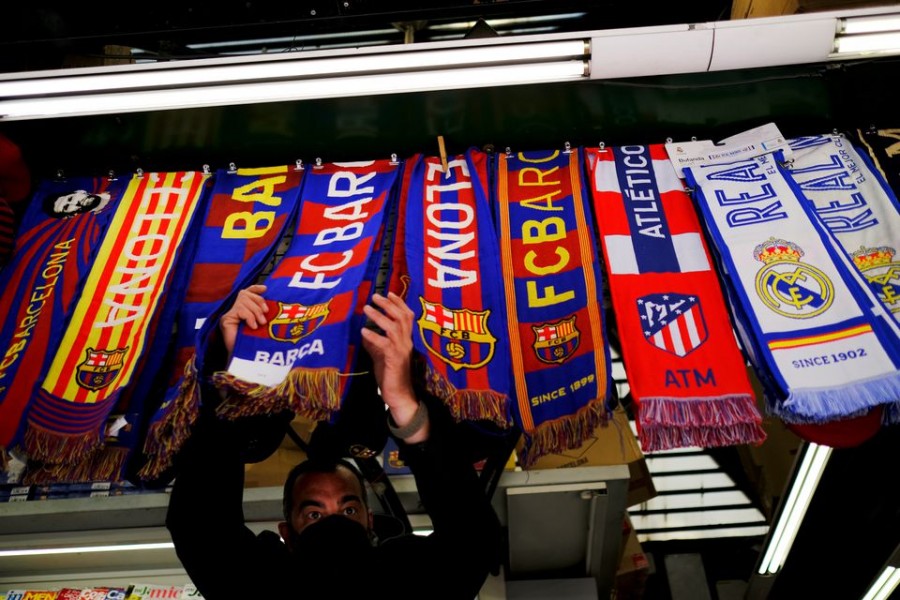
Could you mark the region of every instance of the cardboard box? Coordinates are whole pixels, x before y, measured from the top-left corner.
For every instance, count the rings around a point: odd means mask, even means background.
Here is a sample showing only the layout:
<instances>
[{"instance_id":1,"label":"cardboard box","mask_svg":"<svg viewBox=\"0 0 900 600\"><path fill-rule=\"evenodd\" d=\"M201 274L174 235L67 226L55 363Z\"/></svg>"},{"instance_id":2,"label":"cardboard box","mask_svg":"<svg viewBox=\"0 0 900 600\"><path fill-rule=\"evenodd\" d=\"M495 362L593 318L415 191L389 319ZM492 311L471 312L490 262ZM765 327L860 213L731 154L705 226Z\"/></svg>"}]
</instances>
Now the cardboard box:
<instances>
[{"instance_id":1,"label":"cardboard box","mask_svg":"<svg viewBox=\"0 0 900 600\"><path fill-rule=\"evenodd\" d=\"M650 563L638 540L637 535L627 514L623 522L623 539L619 562L615 579L615 600L638 600L643 598L646 582L650 572Z\"/></svg>"},{"instance_id":2,"label":"cardboard box","mask_svg":"<svg viewBox=\"0 0 900 600\"><path fill-rule=\"evenodd\" d=\"M546 455L537 459L530 469L569 468L584 466L603 466L627 464L631 475L626 502L629 507L649 500L657 495L644 456L630 427L627 416L623 408L619 406L613 412L612 419L604 426L598 427L587 441L579 447L562 453Z\"/></svg>"},{"instance_id":3,"label":"cardboard box","mask_svg":"<svg viewBox=\"0 0 900 600\"><path fill-rule=\"evenodd\" d=\"M290 470L297 464L306 460L306 454L287 434L278 449L266 459L260 462L245 465L245 488L262 487L282 487ZM298 416L289 424L304 441L308 442L316 423L307 419Z\"/></svg>"}]
</instances>

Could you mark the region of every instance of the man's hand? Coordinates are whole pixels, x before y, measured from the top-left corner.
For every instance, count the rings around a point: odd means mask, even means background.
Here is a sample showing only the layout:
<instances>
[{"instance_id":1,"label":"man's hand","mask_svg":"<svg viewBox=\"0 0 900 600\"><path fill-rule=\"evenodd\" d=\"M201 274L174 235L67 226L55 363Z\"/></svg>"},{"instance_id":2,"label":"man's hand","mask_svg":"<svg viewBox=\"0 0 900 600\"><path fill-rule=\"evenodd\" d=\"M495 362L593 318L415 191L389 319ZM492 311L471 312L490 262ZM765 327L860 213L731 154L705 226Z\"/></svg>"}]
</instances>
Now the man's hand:
<instances>
[{"instance_id":1,"label":"man's hand","mask_svg":"<svg viewBox=\"0 0 900 600\"><path fill-rule=\"evenodd\" d=\"M267 321L265 317L268 307L262 295L268 288L264 285L259 284L250 286L238 292L235 302L229 310L220 317L219 324L225 346L230 356L233 350L239 325L243 322L252 329L266 325Z\"/></svg>"},{"instance_id":2,"label":"man's hand","mask_svg":"<svg viewBox=\"0 0 900 600\"><path fill-rule=\"evenodd\" d=\"M387 297L375 294L372 299L374 305L365 305L364 310L367 317L384 332L384 336L366 327L362 331L363 345L372 358L375 377L381 392L382 398L389 408L393 419L397 426L402 427L409 423L415 414L418 406L412 384L411 370L413 313L399 296L390 292ZM427 439L428 424L406 440L409 443L416 443Z\"/></svg>"}]
</instances>

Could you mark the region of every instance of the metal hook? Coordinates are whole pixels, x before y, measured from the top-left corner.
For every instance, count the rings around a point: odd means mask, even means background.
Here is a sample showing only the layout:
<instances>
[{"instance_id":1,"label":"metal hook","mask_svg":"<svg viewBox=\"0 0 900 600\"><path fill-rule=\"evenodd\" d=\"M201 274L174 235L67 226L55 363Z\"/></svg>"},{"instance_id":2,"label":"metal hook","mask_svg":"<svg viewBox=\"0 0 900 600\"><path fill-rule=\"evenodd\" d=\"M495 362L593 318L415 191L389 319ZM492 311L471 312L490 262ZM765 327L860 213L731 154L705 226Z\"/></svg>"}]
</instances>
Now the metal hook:
<instances>
[{"instance_id":1,"label":"metal hook","mask_svg":"<svg viewBox=\"0 0 900 600\"><path fill-rule=\"evenodd\" d=\"M56 180L63 180L65 179L64 170L60 168L56 170Z\"/></svg>"},{"instance_id":2,"label":"metal hook","mask_svg":"<svg viewBox=\"0 0 900 600\"><path fill-rule=\"evenodd\" d=\"M210 173L210 165L208 164L203 164L202 167L202 171L204 175L209 175Z\"/></svg>"},{"instance_id":3,"label":"metal hook","mask_svg":"<svg viewBox=\"0 0 900 600\"><path fill-rule=\"evenodd\" d=\"M115 174L114 170L110 169L107 176L109 181L113 181L116 180Z\"/></svg>"},{"instance_id":4,"label":"metal hook","mask_svg":"<svg viewBox=\"0 0 900 600\"><path fill-rule=\"evenodd\" d=\"M399 164L398 157L396 153L391 153L390 158L390 163L391 165L395 165Z\"/></svg>"},{"instance_id":5,"label":"metal hook","mask_svg":"<svg viewBox=\"0 0 900 600\"><path fill-rule=\"evenodd\" d=\"M672 137L667 137L665 141L666 144L670 144L674 142L674 141Z\"/></svg>"},{"instance_id":6,"label":"metal hook","mask_svg":"<svg viewBox=\"0 0 900 600\"><path fill-rule=\"evenodd\" d=\"M236 163L235 162L231 162L229 163L228 172L231 174L236 173L237 169Z\"/></svg>"},{"instance_id":7,"label":"metal hook","mask_svg":"<svg viewBox=\"0 0 900 600\"><path fill-rule=\"evenodd\" d=\"M144 174L144 172L142 168L138 167L135 171L135 176L138 178L142 178Z\"/></svg>"},{"instance_id":8,"label":"metal hook","mask_svg":"<svg viewBox=\"0 0 900 600\"><path fill-rule=\"evenodd\" d=\"M313 168L320 169L324 166L323 165L322 158L318 157L315 159L315 167Z\"/></svg>"},{"instance_id":9,"label":"metal hook","mask_svg":"<svg viewBox=\"0 0 900 600\"><path fill-rule=\"evenodd\" d=\"M605 142L601 141L600 141L598 145L599 152L607 152Z\"/></svg>"},{"instance_id":10,"label":"metal hook","mask_svg":"<svg viewBox=\"0 0 900 600\"><path fill-rule=\"evenodd\" d=\"M305 170L302 159L297 159L295 162L295 166L294 170L297 171L301 171Z\"/></svg>"},{"instance_id":11,"label":"metal hook","mask_svg":"<svg viewBox=\"0 0 900 600\"><path fill-rule=\"evenodd\" d=\"M505 155L508 157L512 156L511 155L511 149L508 145L506 148L505 146Z\"/></svg>"},{"instance_id":12,"label":"metal hook","mask_svg":"<svg viewBox=\"0 0 900 600\"><path fill-rule=\"evenodd\" d=\"M564 144L564 153L567 154L571 154L572 152L571 146L570 142L566 141Z\"/></svg>"},{"instance_id":13,"label":"metal hook","mask_svg":"<svg viewBox=\"0 0 900 600\"><path fill-rule=\"evenodd\" d=\"M691 136L691 140L692 142L696 142L697 141L697 137L695 136Z\"/></svg>"}]
</instances>

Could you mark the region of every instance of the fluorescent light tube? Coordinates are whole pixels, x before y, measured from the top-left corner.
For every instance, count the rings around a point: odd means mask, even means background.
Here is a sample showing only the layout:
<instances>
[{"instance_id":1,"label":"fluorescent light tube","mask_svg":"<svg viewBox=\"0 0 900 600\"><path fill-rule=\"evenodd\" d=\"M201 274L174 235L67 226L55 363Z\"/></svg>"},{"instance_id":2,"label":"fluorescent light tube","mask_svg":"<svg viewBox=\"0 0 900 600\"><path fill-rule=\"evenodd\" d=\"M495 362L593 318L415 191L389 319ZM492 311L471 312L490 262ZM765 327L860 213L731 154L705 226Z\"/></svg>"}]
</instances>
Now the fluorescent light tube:
<instances>
[{"instance_id":1,"label":"fluorescent light tube","mask_svg":"<svg viewBox=\"0 0 900 600\"><path fill-rule=\"evenodd\" d=\"M0 120L11 120L130 112L313 99L497 86L572 80L586 77L589 67L585 61L576 60L533 64L454 69L315 79L186 88L4 100L0 98Z\"/></svg>"},{"instance_id":2,"label":"fluorescent light tube","mask_svg":"<svg viewBox=\"0 0 900 600\"><path fill-rule=\"evenodd\" d=\"M841 33L850 35L855 34L891 31L900 31L900 15L894 14L890 15L881 15L858 17L849 17L842 20L842 24Z\"/></svg>"},{"instance_id":3,"label":"fluorescent light tube","mask_svg":"<svg viewBox=\"0 0 900 600\"><path fill-rule=\"evenodd\" d=\"M893 592L900 584L900 569L887 565L876 580L863 597L862 600L888 600Z\"/></svg>"},{"instance_id":4,"label":"fluorescent light tube","mask_svg":"<svg viewBox=\"0 0 900 600\"><path fill-rule=\"evenodd\" d=\"M173 549L174 545L170 542L162 542L160 543L126 544L94 546L43 548L12 550L0 550L0 557L49 555L102 552L136 551L139 550L160 550Z\"/></svg>"},{"instance_id":5,"label":"fluorescent light tube","mask_svg":"<svg viewBox=\"0 0 900 600\"><path fill-rule=\"evenodd\" d=\"M836 37L835 42L835 55L860 54L896 53L900 52L900 31L887 32L869 33L862 34Z\"/></svg>"},{"instance_id":6,"label":"fluorescent light tube","mask_svg":"<svg viewBox=\"0 0 900 600\"><path fill-rule=\"evenodd\" d=\"M777 573L782 566L798 531L831 453L831 447L808 443L802 459L797 469L797 473L774 529L770 535L764 556L757 573L764 575Z\"/></svg>"},{"instance_id":7,"label":"fluorescent light tube","mask_svg":"<svg viewBox=\"0 0 900 600\"><path fill-rule=\"evenodd\" d=\"M68 76L57 72L51 77L0 81L0 99L25 96L80 93L106 91L130 91L188 86L220 85L239 82L258 83L306 78L317 78L356 74L360 75L449 68L465 68L522 63L530 64L563 59L584 58L589 54L585 40L576 39L552 42L492 45L424 51L373 53L327 58L257 61L216 66L204 65L202 61L188 61L154 69L128 70L105 74Z\"/></svg>"}]
</instances>

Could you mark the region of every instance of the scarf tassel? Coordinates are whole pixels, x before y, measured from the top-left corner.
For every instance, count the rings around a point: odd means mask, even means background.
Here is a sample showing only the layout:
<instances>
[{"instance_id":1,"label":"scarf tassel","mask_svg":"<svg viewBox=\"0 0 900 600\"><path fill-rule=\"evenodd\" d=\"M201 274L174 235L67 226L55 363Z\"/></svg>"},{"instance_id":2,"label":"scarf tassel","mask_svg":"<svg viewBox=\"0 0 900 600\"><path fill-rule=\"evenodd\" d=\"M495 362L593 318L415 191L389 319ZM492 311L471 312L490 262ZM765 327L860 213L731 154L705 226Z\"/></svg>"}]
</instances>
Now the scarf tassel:
<instances>
[{"instance_id":1,"label":"scarf tassel","mask_svg":"<svg viewBox=\"0 0 900 600\"><path fill-rule=\"evenodd\" d=\"M761 425L761 418L753 397L744 393L719 397L699 399L695 401L675 398L646 398L641 401L639 412L639 435L643 452L651 452L691 446L708 447L717 447L742 444L761 444L767 436Z\"/></svg>"},{"instance_id":2,"label":"scarf tassel","mask_svg":"<svg viewBox=\"0 0 900 600\"><path fill-rule=\"evenodd\" d=\"M776 415L790 423L822 423L851 417L869 409L900 397L900 371L853 382L839 387L819 388L803 388L791 391L790 395L780 406L776 404ZM891 409L889 404L886 412L890 413Z\"/></svg>"},{"instance_id":3,"label":"scarf tassel","mask_svg":"<svg viewBox=\"0 0 900 600\"><path fill-rule=\"evenodd\" d=\"M598 399L584 406L575 415L568 415L540 424L531 434L526 434L522 453L520 457L525 468L532 466L538 458L547 454L559 453L579 447L592 435L597 427L605 423L611 418L602 399Z\"/></svg>"},{"instance_id":4,"label":"scarf tassel","mask_svg":"<svg viewBox=\"0 0 900 600\"><path fill-rule=\"evenodd\" d=\"M223 396L224 400L217 409L217 415L227 419L233 419L264 414L273 414L288 410L315 421L329 420L334 412L338 410L340 405L340 372L332 367L321 369L292 369L281 383L272 387L243 381L228 372L218 372L213 375L213 383Z\"/></svg>"},{"instance_id":5,"label":"scarf tassel","mask_svg":"<svg viewBox=\"0 0 900 600\"><path fill-rule=\"evenodd\" d=\"M77 483L101 481L120 481L123 467L128 454L128 448L117 446L106 446L97 449L84 459L76 463L44 464L34 469L29 469L22 482L30 485L56 483Z\"/></svg>"},{"instance_id":6,"label":"scarf tassel","mask_svg":"<svg viewBox=\"0 0 900 600\"><path fill-rule=\"evenodd\" d=\"M489 390L460 390L435 370L429 366L426 371L426 387L431 394L443 399L455 421L472 420L488 420L505 429L512 426L513 422L508 410L508 397L503 394Z\"/></svg>"},{"instance_id":7,"label":"scarf tassel","mask_svg":"<svg viewBox=\"0 0 900 600\"><path fill-rule=\"evenodd\" d=\"M143 480L158 479L172 464L173 460L188 438L199 413L200 402L196 361L196 354L186 364L177 396L173 399L171 409L159 420L150 426L143 450L148 457L147 462L137 474Z\"/></svg>"},{"instance_id":8,"label":"scarf tassel","mask_svg":"<svg viewBox=\"0 0 900 600\"><path fill-rule=\"evenodd\" d=\"M93 431L83 435L65 435L45 429L32 422L28 426L24 437L25 446L28 456L35 461L57 465L72 463L83 458L101 445L100 431Z\"/></svg>"},{"instance_id":9,"label":"scarf tassel","mask_svg":"<svg viewBox=\"0 0 900 600\"><path fill-rule=\"evenodd\" d=\"M895 402L885 406L883 414L883 425L900 425L900 402Z\"/></svg>"}]
</instances>

